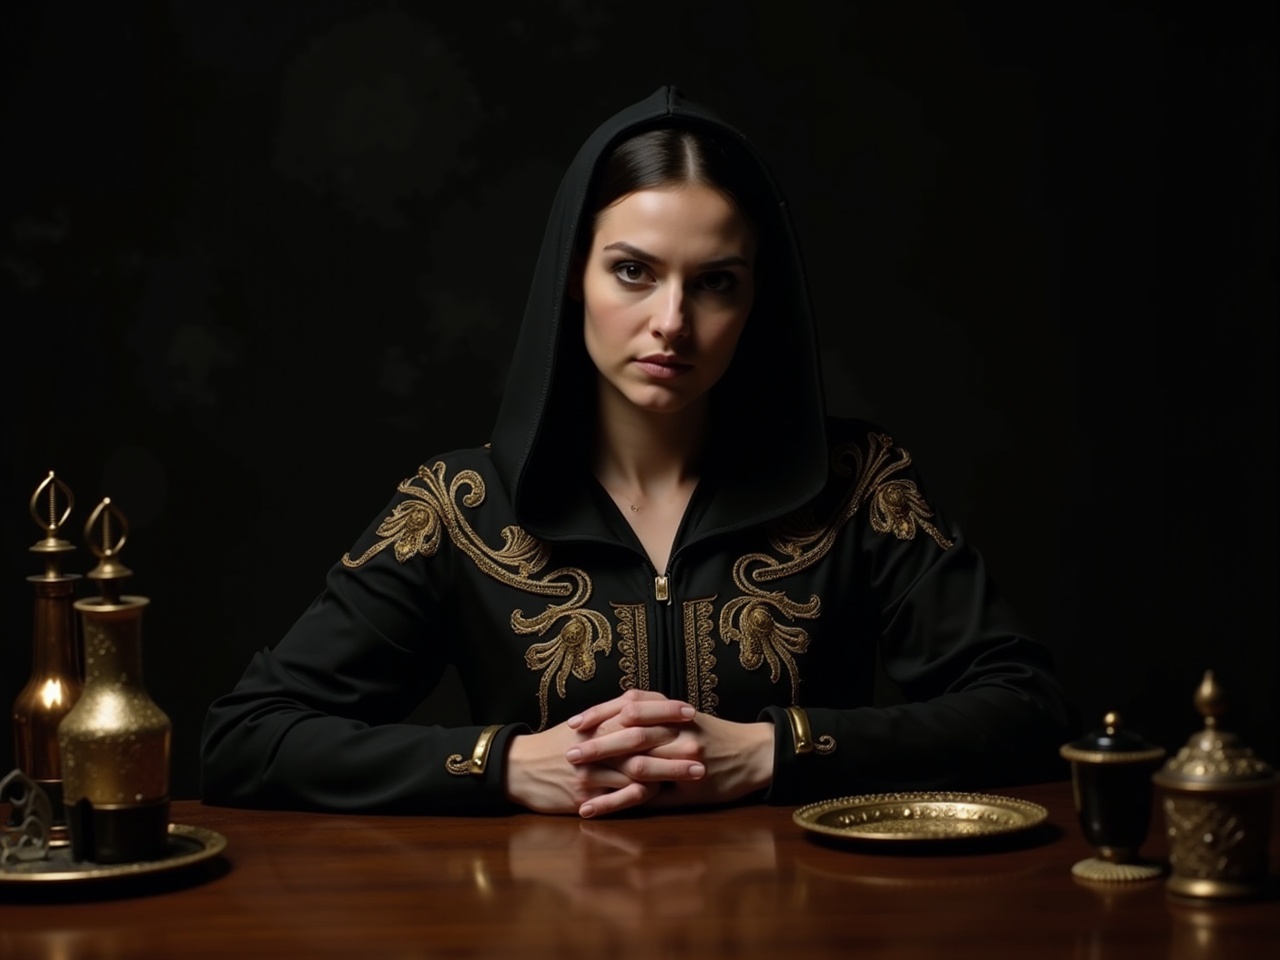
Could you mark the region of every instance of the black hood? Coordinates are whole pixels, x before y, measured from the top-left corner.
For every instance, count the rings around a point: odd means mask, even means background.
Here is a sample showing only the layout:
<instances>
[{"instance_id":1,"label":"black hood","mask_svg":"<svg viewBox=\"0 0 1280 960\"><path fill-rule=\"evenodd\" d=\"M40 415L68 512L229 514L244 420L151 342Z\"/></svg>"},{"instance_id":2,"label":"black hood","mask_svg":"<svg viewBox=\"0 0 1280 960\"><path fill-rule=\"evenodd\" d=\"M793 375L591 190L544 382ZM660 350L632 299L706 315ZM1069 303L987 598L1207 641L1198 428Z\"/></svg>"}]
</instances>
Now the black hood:
<instances>
[{"instance_id":1,"label":"black hood","mask_svg":"<svg viewBox=\"0 0 1280 960\"><path fill-rule=\"evenodd\" d=\"M803 268L785 200L762 159L740 133L708 111L684 99L677 88L666 86L607 120L587 139L563 177L551 210L491 443L491 454L519 522L534 535L551 540L579 535L589 523L582 494L589 484L590 411L594 409L595 376L583 344L582 304L567 294L580 229L592 229L583 212L597 170L614 145L644 130L668 126L712 126L731 136L760 179L760 192L776 200L763 213L773 221L760 224L761 250L757 268L757 297L729 370L712 391L712 445L702 477L712 483L712 500L697 522L701 535L778 517L812 499L823 487L827 473L824 405L815 329Z\"/></svg>"}]
</instances>

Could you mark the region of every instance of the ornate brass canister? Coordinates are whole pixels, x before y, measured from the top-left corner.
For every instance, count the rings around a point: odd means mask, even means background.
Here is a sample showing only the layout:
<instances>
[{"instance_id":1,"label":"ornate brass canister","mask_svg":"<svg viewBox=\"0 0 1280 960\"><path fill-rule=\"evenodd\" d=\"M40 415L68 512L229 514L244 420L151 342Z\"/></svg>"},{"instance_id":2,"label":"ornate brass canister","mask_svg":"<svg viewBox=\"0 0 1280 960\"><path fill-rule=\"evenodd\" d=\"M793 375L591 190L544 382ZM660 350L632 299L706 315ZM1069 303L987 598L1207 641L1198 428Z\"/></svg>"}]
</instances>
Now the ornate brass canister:
<instances>
[{"instance_id":1,"label":"ornate brass canister","mask_svg":"<svg viewBox=\"0 0 1280 960\"><path fill-rule=\"evenodd\" d=\"M1152 779L1160 790L1169 843L1171 872L1166 889L1174 895L1202 898L1237 898L1257 895L1268 883L1273 791L1278 779L1271 767L1238 742L1237 736L1218 728L1218 718L1227 710L1225 697L1211 670L1207 671L1194 697L1195 706L1205 719L1205 725Z\"/></svg>"},{"instance_id":2,"label":"ornate brass canister","mask_svg":"<svg viewBox=\"0 0 1280 960\"><path fill-rule=\"evenodd\" d=\"M1138 854L1149 830L1152 808L1152 772L1166 754L1164 748L1151 744L1134 732L1124 729L1119 713L1110 712L1105 715L1102 728L1061 747L1060 754L1071 762L1073 795L1080 825L1088 842L1097 850L1098 856L1080 861L1073 866L1073 875L1087 880L1112 882L1157 878L1163 871L1162 865L1141 860Z\"/></svg>"},{"instance_id":3,"label":"ornate brass canister","mask_svg":"<svg viewBox=\"0 0 1280 960\"><path fill-rule=\"evenodd\" d=\"M30 678L13 703L13 726L17 767L49 797L52 816L49 843L63 846L68 840L62 801L62 779L58 740L58 726L79 699L83 687L78 628L72 604L74 586L80 575L62 573L61 557L75 548L57 535L75 506L70 488L51 471L33 494L29 505L33 517L46 536L29 549L43 559L44 573L26 578L35 588Z\"/></svg>"},{"instance_id":4,"label":"ornate brass canister","mask_svg":"<svg viewBox=\"0 0 1280 960\"><path fill-rule=\"evenodd\" d=\"M102 597L75 601L83 621L85 684L81 698L59 726L64 800L74 860L108 864L158 859L166 853L168 825L171 721L147 693L142 679L141 620L149 598L120 595L119 582L132 573L117 560L128 533L125 518L107 498L94 511L86 525L86 538L100 562L87 576L98 583ZM101 543L94 545L94 525L101 520ZM119 538L113 536L112 519L118 523Z\"/></svg>"}]
</instances>

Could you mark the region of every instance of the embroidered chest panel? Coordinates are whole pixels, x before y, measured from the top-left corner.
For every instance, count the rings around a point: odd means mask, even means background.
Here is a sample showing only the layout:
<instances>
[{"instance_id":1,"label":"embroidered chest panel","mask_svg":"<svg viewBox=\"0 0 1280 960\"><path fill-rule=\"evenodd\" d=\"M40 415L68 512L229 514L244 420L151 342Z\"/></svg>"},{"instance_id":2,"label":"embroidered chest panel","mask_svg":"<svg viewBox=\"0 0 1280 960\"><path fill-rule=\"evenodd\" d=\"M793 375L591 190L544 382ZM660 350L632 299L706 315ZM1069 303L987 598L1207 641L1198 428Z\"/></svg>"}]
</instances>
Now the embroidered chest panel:
<instances>
[{"instance_id":1,"label":"embroidered chest panel","mask_svg":"<svg viewBox=\"0 0 1280 960\"><path fill-rule=\"evenodd\" d=\"M594 583L586 570L575 566L548 567L552 551L517 525L503 527L500 545L485 542L467 519L486 499L485 481L478 472L464 468L449 479L444 462L437 462L397 485L404 498L375 530L379 539L358 557L343 556L343 565L358 569L389 548L400 564L436 555L445 536L482 574L516 591L545 601L541 611L522 605L510 610L509 625L515 635L531 637L523 658L536 683L541 730L548 725L552 693L564 701L570 681L591 681L596 675L598 658L610 658L616 646L620 689L651 689L651 641L646 599L604 597L610 616L591 604ZM678 621L685 671L686 699L703 712L714 714L718 705L717 653L736 649L738 662L746 672L767 668L770 684L787 683L790 704L799 704L803 659L811 640L806 624L820 616L822 601L817 595L791 597L779 583L815 565L830 551L843 527L864 508L873 531L910 541L922 530L944 550L952 544L931 522L932 513L912 480L897 476L909 466L911 457L886 435L872 433L865 447L847 443L832 451L831 469L846 481L846 495L826 518L794 514L768 532L768 550L744 553L731 566L732 595L716 610L717 596L679 600Z\"/></svg>"}]
</instances>

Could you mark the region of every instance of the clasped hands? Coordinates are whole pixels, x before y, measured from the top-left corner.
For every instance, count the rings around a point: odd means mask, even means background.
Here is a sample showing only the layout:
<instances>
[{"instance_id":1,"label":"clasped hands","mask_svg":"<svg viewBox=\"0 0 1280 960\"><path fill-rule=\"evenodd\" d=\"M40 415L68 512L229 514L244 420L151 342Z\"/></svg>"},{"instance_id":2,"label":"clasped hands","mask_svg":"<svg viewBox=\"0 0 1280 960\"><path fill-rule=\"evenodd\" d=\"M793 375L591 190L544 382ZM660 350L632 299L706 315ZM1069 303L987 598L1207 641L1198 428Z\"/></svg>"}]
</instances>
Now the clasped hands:
<instances>
[{"instance_id":1,"label":"clasped hands","mask_svg":"<svg viewBox=\"0 0 1280 960\"><path fill-rule=\"evenodd\" d=\"M508 798L538 812L596 817L643 805L686 805L728 802L767 787L772 778L774 730L771 722L736 723L698 712L689 704L654 692L631 690L542 732L513 737L507 756L506 787Z\"/></svg>"}]
</instances>

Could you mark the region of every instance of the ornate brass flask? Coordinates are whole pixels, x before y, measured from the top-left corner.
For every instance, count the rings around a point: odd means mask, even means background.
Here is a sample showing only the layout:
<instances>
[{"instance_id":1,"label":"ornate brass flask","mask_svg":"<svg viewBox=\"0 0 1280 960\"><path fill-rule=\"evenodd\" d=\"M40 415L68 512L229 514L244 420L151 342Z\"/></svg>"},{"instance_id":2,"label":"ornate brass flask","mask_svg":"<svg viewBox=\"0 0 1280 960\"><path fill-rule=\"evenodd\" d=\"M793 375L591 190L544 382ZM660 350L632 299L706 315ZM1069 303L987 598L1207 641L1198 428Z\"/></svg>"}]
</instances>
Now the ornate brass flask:
<instances>
[{"instance_id":1,"label":"ornate brass flask","mask_svg":"<svg viewBox=\"0 0 1280 960\"><path fill-rule=\"evenodd\" d=\"M44 573L27 577L34 590L31 674L12 705L16 765L47 794L53 815L49 839L52 845L66 845L67 830L62 801L62 779L57 727L78 701L83 687L78 626L72 604L74 586L81 576L61 572L61 557L75 548L57 535L71 513L74 503L70 488L51 471L32 495L29 508L38 526L45 530L45 537L28 549L43 559ZM64 505L59 509L59 495Z\"/></svg>"},{"instance_id":2,"label":"ornate brass flask","mask_svg":"<svg viewBox=\"0 0 1280 960\"><path fill-rule=\"evenodd\" d=\"M127 520L108 497L99 504L85 525L86 540L100 562L87 576L98 583L102 597L75 601L83 626L85 685L80 699L59 726L59 743L62 757L63 795L74 860L107 864L159 859L166 851L169 812L169 781L172 726L169 718L148 695L142 678L141 623L149 598L120 595L120 581L132 574L117 558L127 536ZM95 525L101 520L101 540L95 545ZM118 538L113 536L113 519L118 526Z\"/></svg>"}]
</instances>

